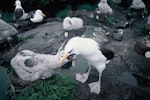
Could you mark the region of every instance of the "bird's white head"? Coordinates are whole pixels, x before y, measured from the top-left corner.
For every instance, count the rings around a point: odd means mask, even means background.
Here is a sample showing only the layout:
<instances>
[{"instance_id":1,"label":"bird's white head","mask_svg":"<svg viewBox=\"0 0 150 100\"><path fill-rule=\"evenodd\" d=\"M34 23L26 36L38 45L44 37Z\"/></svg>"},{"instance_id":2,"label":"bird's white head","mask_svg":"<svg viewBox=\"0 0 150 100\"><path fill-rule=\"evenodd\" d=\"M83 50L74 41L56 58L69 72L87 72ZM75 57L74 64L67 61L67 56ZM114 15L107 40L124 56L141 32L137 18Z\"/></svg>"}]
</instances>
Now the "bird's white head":
<instances>
[{"instance_id":1,"label":"bird's white head","mask_svg":"<svg viewBox=\"0 0 150 100\"><path fill-rule=\"evenodd\" d=\"M40 15L44 17L46 17L46 16L42 11L38 9L39 10L36 10L35 14Z\"/></svg>"},{"instance_id":2,"label":"bird's white head","mask_svg":"<svg viewBox=\"0 0 150 100\"><path fill-rule=\"evenodd\" d=\"M71 20L71 18L70 17L66 17L64 20L65 23L68 24L72 25Z\"/></svg>"},{"instance_id":3,"label":"bird's white head","mask_svg":"<svg viewBox=\"0 0 150 100\"><path fill-rule=\"evenodd\" d=\"M21 6L21 1L20 0L16 0L14 6Z\"/></svg>"}]
</instances>

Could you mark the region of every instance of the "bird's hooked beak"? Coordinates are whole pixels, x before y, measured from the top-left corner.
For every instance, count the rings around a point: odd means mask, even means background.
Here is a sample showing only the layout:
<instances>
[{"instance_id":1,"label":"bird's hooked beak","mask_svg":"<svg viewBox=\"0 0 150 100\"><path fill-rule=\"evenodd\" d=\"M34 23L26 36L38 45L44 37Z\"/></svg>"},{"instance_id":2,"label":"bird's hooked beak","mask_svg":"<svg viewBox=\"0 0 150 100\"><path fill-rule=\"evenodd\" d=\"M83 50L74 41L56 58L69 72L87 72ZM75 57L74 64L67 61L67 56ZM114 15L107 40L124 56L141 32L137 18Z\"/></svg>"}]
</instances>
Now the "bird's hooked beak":
<instances>
[{"instance_id":1,"label":"bird's hooked beak","mask_svg":"<svg viewBox=\"0 0 150 100\"><path fill-rule=\"evenodd\" d=\"M63 56L57 63L57 66L60 67L64 61L68 58L68 56L65 52Z\"/></svg>"},{"instance_id":2,"label":"bird's hooked beak","mask_svg":"<svg viewBox=\"0 0 150 100\"><path fill-rule=\"evenodd\" d=\"M40 14L44 17L45 17L47 16L43 13Z\"/></svg>"},{"instance_id":3,"label":"bird's hooked beak","mask_svg":"<svg viewBox=\"0 0 150 100\"><path fill-rule=\"evenodd\" d=\"M65 60L68 59L72 61L72 66L74 67L75 66L75 62L76 58L75 54L69 55L68 56L65 52L63 56L58 62L57 65L59 68Z\"/></svg>"},{"instance_id":4,"label":"bird's hooked beak","mask_svg":"<svg viewBox=\"0 0 150 100\"><path fill-rule=\"evenodd\" d=\"M16 4L13 5L16 6Z\"/></svg>"}]
</instances>

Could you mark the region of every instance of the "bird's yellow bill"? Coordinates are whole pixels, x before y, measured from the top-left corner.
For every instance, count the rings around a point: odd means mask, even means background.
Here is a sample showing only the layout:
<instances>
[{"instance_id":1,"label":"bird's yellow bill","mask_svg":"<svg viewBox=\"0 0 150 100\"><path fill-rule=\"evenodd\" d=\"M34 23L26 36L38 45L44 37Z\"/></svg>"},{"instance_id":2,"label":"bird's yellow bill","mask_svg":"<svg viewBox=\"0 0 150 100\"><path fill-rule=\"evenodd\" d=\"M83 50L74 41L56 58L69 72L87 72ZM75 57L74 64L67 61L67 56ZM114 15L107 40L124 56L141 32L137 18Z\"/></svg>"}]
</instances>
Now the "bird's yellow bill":
<instances>
[{"instance_id":1,"label":"bird's yellow bill","mask_svg":"<svg viewBox=\"0 0 150 100\"><path fill-rule=\"evenodd\" d=\"M68 58L68 56L65 52L63 56L58 62L57 65L58 66L60 67L64 61Z\"/></svg>"},{"instance_id":2,"label":"bird's yellow bill","mask_svg":"<svg viewBox=\"0 0 150 100\"><path fill-rule=\"evenodd\" d=\"M40 14L44 17L46 17L46 15L44 13Z\"/></svg>"}]
</instances>

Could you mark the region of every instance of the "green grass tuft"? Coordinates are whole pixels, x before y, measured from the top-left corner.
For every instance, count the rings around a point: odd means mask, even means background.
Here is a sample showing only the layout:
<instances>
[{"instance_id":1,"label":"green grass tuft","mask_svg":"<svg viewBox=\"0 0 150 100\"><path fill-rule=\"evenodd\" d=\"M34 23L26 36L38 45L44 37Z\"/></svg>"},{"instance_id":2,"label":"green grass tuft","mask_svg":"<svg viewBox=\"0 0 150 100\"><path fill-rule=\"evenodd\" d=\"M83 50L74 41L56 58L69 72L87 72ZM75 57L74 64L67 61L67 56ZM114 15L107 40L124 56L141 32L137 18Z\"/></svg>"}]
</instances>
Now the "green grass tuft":
<instances>
[{"instance_id":1,"label":"green grass tuft","mask_svg":"<svg viewBox=\"0 0 150 100\"><path fill-rule=\"evenodd\" d=\"M22 36L18 36L16 37L17 41L22 42L26 40L27 40L27 38Z\"/></svg>"},{"instance_id":2,"label":"green grass tuft","mask_svg":"<svg viewBox=\"0 0 150 100\"><path fill-rule=\"evenodd\" d=\"M109 17L104 18L104 23L105 21L106 25L113 26L113 20L111 16L107 16Z\"/></svg>"},{"instance_id":3,"label":"green grass tuft","mask_svg":"<svg viewBox=\"0 0 150 100\"><path fill-rule=\"evenodd\" d=\"M64 9L60 11L56 14L56 17L63 18L65 18L72 10L72 9L67 7L67 8Z\"/></svg>"},{"instance_id":4,"label":"green grass tuft","mask_svg":"<svg viewBox=\"0 0 150 100\"><path fill-rule=\"evenodd\" d=\"M107 0L107 2L109 5L109 6L113 7L115 5L113 1L111 0Z\"/></svg>"},{"instance_id":5,"label":"green grass tuft","mask_svg":"<svg viewBox=\"0 0 150 100\"><path fill-rule=\"evenodd\" d=\"M56 76L56 75L47 80L42 80L41 82L33 84L32 86L27 87L23 89L21 93L17 94L17 100L73 100L73 93L75 85L75 81L70 77L63 75Z\"/></svg>"},{"instance_id":6,"label":"green grass tuft","mask_svg":"<svg viewBox=\"0 0 150 100\"><path fill-rule=\"evenodd\" d=\"M95 5L93 6L89 4L81 4L83 5L78 5L77 8L79 10L86 10L91 11L96 10L94 9L98 6Z\"/></svg>"},{"instance_id":7,"label":"green grass tuft","mask_svg":"<svg viewBox=\"0 0 150 100\"><path fill-rule=\"evenodd\" d=\"M7 12L2 12L2 20L7 21L5 22L9 23L13 22L13 13L9 12L5 11Z\"/></svg>"}]
</instances>

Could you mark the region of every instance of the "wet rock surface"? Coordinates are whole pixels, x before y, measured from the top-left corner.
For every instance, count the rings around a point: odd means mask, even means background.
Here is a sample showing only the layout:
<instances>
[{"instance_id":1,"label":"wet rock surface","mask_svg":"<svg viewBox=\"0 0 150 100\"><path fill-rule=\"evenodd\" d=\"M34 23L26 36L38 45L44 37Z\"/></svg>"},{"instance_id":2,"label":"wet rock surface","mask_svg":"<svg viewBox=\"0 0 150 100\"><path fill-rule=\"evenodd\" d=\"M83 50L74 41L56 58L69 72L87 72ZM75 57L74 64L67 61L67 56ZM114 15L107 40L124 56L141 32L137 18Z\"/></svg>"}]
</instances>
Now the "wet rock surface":
<instances>
[{"instance_id":1,"label":"wet rock surface","mask_svg":"<svg viewBox=\"0 0 150 100\"><path fill-rule=\"evenodd\" d=\"M85 28L82 34L79 34L80 30L71 32L69 32L73 34L77 32L79 36L89 37L94 39L102 46L110 49L115 52L115 56L106 67L102 75L101 85L102 85L101 89L101 93L98 95L89 93L88 83L98 80L98 72L93 68L91 72L90 71L90 76L87 82L83 84L78 81L75 89L74 100L149 100L150 96L150 69L149 67L150 63L150 59L147 58L135 52L134 49L136 42L141 42L149 36L143 34L143 30L146 20L144 19L134 18L134 20L131 27L125 27L123 33L122 37L117 36L118 40L114 39L112 36L114 31L116 31L116 26L106 26L99 21L88 17L84 17L83 21L89 21L85 23ZM15 56L18 52L25 49L35 51L33 52L48 54L56 54L60 46L65 44L70 38L74 36L74 35L69 34L69 37L65 38L64 33L65 31L62 26L62 21L52 21L54 22L49 21L34 28L16 35L21 38L25 38L25 40L19 43L12 48L11 48L9 52L4 52L6 53L2 55L6 58L5 59L9 60ZM126 21L125 12L118 9L114 9L114 16L113 14L114 22L118 22L118 20L122 20ZM59 72L75 77L75 73L79 73L84 71L74 70L66 69L68 70L62 70ZM86 73L86 68L85 71Z\"/></svg>"}]
</instances>

